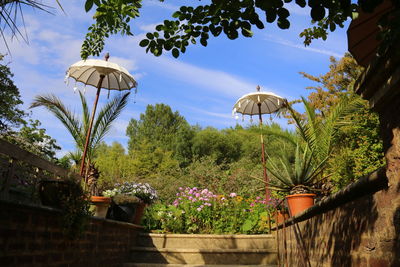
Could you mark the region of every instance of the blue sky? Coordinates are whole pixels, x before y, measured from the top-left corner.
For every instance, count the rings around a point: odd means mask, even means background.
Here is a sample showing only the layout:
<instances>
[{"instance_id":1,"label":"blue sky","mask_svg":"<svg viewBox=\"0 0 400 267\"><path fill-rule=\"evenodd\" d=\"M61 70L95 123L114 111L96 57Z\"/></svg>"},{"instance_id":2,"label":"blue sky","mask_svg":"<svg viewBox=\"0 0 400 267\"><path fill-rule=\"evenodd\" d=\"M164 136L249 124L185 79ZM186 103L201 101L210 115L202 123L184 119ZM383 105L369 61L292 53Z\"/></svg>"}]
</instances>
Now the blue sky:
<instances>
[{"instance_id":1,"label":"blue sky","mask_svg":"<svg viewBox=\"0 0 400 267\"><path fill-rule=\"evenodd\" d=\"M220 129L233 126L238 122L231 116L232 107L238 98L254 90L259 83L263 91L271 91L290 100L309 94L304 88L314 83L301 77L297 72L302 71L315 75L325 73L328 69L330 56L341 57L347 50L346 29L340 29L330 35L327 41L316 41L306 48L298 36L302 29L310 26L308 10L291 5L291 29L282 31L274 24L267 24L264 30L255 30L253 38L242 38L232 41L222 36L210 39L206 48L200 45L190 46L185 53L175 60L170 53L165 53L160 57L155 57L151 54L146 54L144 49L138 46L139 41L160 22L167 18L182 4L203 4L197 1L168 1L161 3L156 0L145 0L140 18L131 23L135 37L114 36L107 41L105 52L111 53L110 61L118 63L129 70L137 80L139 85L136 97L132 93L128 105L105 140L108 144L117 141L126 146L128 139L124 134L130 118L138 118L148 104L163 103L170 105L173 110L177 110L192 124L215 127ZM37 94L53 93L62 98L64 102L79 114L79 95L72 90L75 84L71 79L68 86L64 81L66 71L70 65L79 60L80 47L88 26L92 23L91 14L84 13L83 0L60 1L66 11L66 15L56 8L53 15L26 8L24 15L29 44L14 39L9 41L11 52L5 59L14 74L14 81L20 90L26 109ZM75 148L72 139L60 123L42 107L31 110L32 117L41 121L43 126L52 137L56 138L62 149L59 155ZM93 103L95 88L87 86L85 92L88 102ZM102 90L99 106L107 101L107 92ZM0 44L1 53L7 53L5 46ZM77 84L78 89L84 90L83 85ZM48 3L55 6L55 1L49 0ZM275 120L282 123L285 128L285 121ZM238 121L245 126L248 122L243 122Z\"/></svg>"}]
</instances>

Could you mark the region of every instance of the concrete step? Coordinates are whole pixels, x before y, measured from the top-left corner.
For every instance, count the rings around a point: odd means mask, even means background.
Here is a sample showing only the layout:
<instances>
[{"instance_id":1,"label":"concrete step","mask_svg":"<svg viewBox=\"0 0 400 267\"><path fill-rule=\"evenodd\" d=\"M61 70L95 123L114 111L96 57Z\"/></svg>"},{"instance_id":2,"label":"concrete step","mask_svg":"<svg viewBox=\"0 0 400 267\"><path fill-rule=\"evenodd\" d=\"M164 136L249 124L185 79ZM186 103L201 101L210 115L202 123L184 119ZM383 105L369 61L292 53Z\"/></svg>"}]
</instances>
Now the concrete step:
<instances>
[{"instance_id":1,"label":"concrete step","mask_svg":"<svg viewBox=\"0 0 400 267\"><path fill-rule=\"evenodd\" d=\"M205 248L210 249L214 248L229 249L236 249L275 248L276 244L275 237L272 235L216 235L194 234L165 234L141 233L138 237L137 246L164 248L195 248L200 249Z\"/></svg>"},{"instance_id":2,"label":"concrete step","mask_svg":"<svg viewBox=\"0 0 400 267\"><path fill-rule=\"evenodd\" d=\"M236 265L238 264L232 265L216 265L190 264L164 264L144 263L126 263L122 266L125 267L279 267L276 265Z\"/></svg>"},{"instance_id":3,"label":"concrete step","mask_svg":"<svg viewBox=\"0 0 400 267\"><path fill-rule=\"evenodd\" d=\"M134 247L131 251L131 262L140 263L158 264L163 263L176 264L219 265L217 264L228 265L259 265L276 264L277 260L277 251L274 249L208 249L182 248L167 248L145 247Z\"/></svg>"}]
</instances>

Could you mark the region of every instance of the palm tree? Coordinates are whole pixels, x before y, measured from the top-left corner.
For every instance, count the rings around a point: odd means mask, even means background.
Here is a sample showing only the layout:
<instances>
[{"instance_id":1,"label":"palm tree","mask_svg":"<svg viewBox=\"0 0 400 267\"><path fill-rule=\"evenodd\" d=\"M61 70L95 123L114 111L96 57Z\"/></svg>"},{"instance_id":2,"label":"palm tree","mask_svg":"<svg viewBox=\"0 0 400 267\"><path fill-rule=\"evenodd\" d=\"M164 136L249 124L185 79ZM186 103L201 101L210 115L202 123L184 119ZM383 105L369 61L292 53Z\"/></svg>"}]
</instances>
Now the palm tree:
<instances>
[{"instance_id":1,"label":"palm tree","mask_svg":"<svg viewBox=\"0 0 400 267\"><path fill-rule=\"evenodd\" d=\"M82 109L82 118L81 118L65 106L59 98L53 94L43 95L36 96L30 107L31 108L42 106L51 112L65 127L74 139L77 150L74 152L70 152L70 158L74 160L75 164L79 164L84 147L87 131L88 131L90 115L86 100L83 94L79 91ZM111 128L112 123L119 115L127 103L130 92L125 94L117 96L104 105L96 117L94 123L90 140L89 141L87 156L89 168L88 172L89 174L88 184L92 194L97 194L97 183L96 183L99 173L94 164L93 160L96 150L104 138Z\"/></svg>"}]
</instances>

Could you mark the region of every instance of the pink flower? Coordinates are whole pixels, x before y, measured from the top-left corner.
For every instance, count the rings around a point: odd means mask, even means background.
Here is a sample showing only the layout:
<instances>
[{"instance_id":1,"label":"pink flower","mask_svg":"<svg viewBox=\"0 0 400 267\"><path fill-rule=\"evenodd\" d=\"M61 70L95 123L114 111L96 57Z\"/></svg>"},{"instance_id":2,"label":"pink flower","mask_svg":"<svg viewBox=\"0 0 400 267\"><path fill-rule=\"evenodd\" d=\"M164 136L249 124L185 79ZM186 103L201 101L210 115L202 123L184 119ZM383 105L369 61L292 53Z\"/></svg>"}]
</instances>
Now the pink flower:
<instances>
[{"instance_id":1,"label":"pink flower","mask_svg":"<svg viewBox=\"0 0 400 267\"><path fill-rule=\"evenodd\" d=\"M252 203L251 202L250 207L254 207L255 205L256 204Z\"/></svg>"},{"instance_id":2,"label":"pink flower","mask_svg":"<svg viewBox=\"0 0 400 267\"><path fill-rule=\"evenodd\" d=\"M198 206L197 211L201 211L202 209L203 208L199 207Z\"/></svg>"},{"instance_id":3,"label":"pink flower","mask_svg":"<svg viewBox=\"0 0 400 267\"><path fill-rule=\"evenodd\" d=\"M237 194L235 193L230 193L230 197L232 197L232 198L237 196Z\"/></svg>"},{"instance_id":4,"label":"pink flower","mask_svg":"<svg viewBox=\"0 0 400 267\"><path fill-rule=\"evenodd\" d=\"M181 187L179 187L179 190L181 191L185 190Z\"/></svg>"},{"instance_id":5,"label":"pink flower","mask_svg":"<svg viewBox=\"0 0 400 267\"><path fill-rule=\"evenodd\" d=\"M201 194L207 194L209 192L208 189L203 189L201 192Z\"/></svg>"},{"instance_id":6,"label":"pink flower","mask_svg":"<svg viewBox=\"0 0 400 267\"><path fill-rule=\"evenodd\" d=\"M199 198L201 194L200 193L196 193L195 195L198 199Z\"/></svg>"}]
</instances>

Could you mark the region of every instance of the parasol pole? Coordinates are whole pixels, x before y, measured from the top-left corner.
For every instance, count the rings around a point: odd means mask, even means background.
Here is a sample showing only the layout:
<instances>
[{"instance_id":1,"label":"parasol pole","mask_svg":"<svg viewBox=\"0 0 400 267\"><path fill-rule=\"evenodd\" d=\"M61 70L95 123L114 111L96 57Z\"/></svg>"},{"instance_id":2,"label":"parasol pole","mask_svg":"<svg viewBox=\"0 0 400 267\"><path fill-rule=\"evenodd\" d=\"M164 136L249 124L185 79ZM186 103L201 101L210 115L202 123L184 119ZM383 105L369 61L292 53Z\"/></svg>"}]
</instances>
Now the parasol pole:
<instances>
[{"instance_id":1,"label":"parasol pole","mask_svg":"<svg viewBox=\"0 0 400 267\"><path fill-rule=\"evenodd\" d=\"M80 175L83 176L85 163L85 160L87 153L92 128L95 115L99 97L102 83L105 77L104 73L100 77L97 87L97 91L95 100L91 115L89 126L87 133L86 138L84 149L81 162ZM109 57L109 56L108 52L105 56L105 60L108 61ZM87 184L87 177L85 174L85 184Z\"/></svg>"},{"instance_id":2,"label":"parasol pole","mask_svg":"<svg viewBox=\"0 0 400 267\"><path fill-rule=\"evenodd\" d=\"M265 191L266 201L268 201L270 196L268 188L268 179L266 167L265 153L265 149L263 137L262 133L261 131L260 138L261 140L262 156L263 174L265 182ZM259 116L259 120L260 132L262 129L262 119L261 106L261 102L258 102L257 104L258 106ZM257 91L260 91L260 87L258 85L257 87Z\"/></svg>"}]
</instances>

